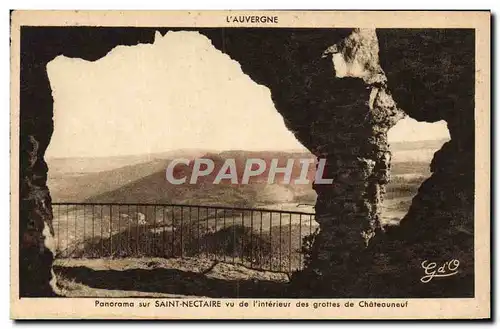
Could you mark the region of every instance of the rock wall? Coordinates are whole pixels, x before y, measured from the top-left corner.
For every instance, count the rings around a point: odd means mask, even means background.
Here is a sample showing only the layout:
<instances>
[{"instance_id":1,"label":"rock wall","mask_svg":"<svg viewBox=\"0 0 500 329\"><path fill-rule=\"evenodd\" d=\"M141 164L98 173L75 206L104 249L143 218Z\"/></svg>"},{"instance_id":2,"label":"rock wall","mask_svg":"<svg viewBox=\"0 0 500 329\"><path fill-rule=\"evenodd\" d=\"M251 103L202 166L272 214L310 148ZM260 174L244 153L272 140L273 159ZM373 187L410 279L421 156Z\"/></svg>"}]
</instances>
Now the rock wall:
<instances>
[{"instance_id":1,"label":"rock wall","mask_svg":"<svg viewBox=\"0 0 500 329\"><path fill-rule=\"evenodd\" d=\"M474 133L470 118L473 113L473 88L470 84L470 38L461 44L462 33L419 33L390 30L316 29L201 29L201 33L210 38L215 46L240 63L242 68L253 80L270 88L276 108L282 115L288 128L317 156L327 159L326 176L334 179L334 186L314 185L318 195L316 211L321 230L314 243L311 262L307 270L295 277L299 294L338 296L390 295L402 290L401 283L414 287L415 282L400 280L409 273L416 273L413 256L427 257L429 249L435 248L434 254L457 247L467 253L471 247L470 240L458 241L464 233L447 232L453 220L464 224L468 229L472 220L473 171ZM21 296L43 296L53 294L49 284L53 257L46 240L47 232L53 234L49 192L46 187L47 169L43 156L53 129L51 92L45 67L48 62L60 54L95 61L116 46L153 42L156 29L164 33L167 29L135 28L34 28L22 27L21 92L20 231L20 266ZM452 140L436 155L432 165L434 174L422 187L402 225L387 235L380 234L380 206L390 171L390 152L386 133L404 114L398 107L419 120L435 121L442 118L448 121ZM405 264L380 276L371 270L382 263ZM463 66L455 66L460 48L465 49ZM408 47L412 42L417 46L422 39L433 47ZM452 292L460 282L452 282L447 289Z\"/></svg>"},{"instance_id":2,"label":"rock wall","mask_svg":"<svg viewBox=\"0 0 500 329\"><path fill-rule=\"evenodd\" d=\"M475 79L475 35L472 29L433 30L411 29L398 31L387 29L377 30L381 52L381 64L388 78L388 84L398 104L412 117L420 121L434 122L440 120L446 120L451 139L435 154L430 166L432 176L422 184L407 214L399 226L389 231L381 248L397 260L406 258L406 265L399 270L406 275L401 284L414 296L474 296L474 195L475 127L474 123L475 107L474 101ZM445 280L434 280L426 285L409 283L419 281L421 274L421 262L426 259L441 264L456 259L460 261L460 274Z\"/></svg>"},{"instance_id":3,"label":"rock wall","mask_svg":"<svg viewBox=\"0 0 500 329\"><path fill-rule=\"evenodd\" d=\"M307 148L318 157L327 159L325 171L334 181L333 185L313 185L317 193L316 218L320 225L320 231L315 240L311 256L312 260L305 272L314 273L309 279L300 274L295 280L300 284L313 281L315 287L308 286L304 294L309 295L313 289L315 294L337 294L348 297L351 290L351 271L357 271L361 263L365 263L363 256L369 242L380 230L380 211L386 184L389 180L390 154L386 131L405 115L396 106L387 88L385 75L379 64L377 38L374 30L355 30L336 31L336 35L330 31L289 34L282 40L267 40L265 35L257 39L267 44L280 45L281 49L274 49L273 54L286 54L282 56L271 56L257 65L256 60L236 57L245 72L271 89L272 97L277 109L283 116L288 127ZM281 71L261 76L252 72L258 67L278 67ZM250 45L247 54L258 45ZM236 56L230 49L231 56ZM309 43L305 40L315 40Z\"/></svg>"},{"instance_id":4,"label":"rock wall","mask_svg":"<svg viewBox=\"0 0 500 329\"><path fill-rule=\"evenodd\" d=\"M53 109L53 102L50 85L46 69L46 64L59 55L63 54L69 57L79 57L89 60L95 60L103 56L118 44L135 44L141 41L152 42L153 36L143 35L141 31L106 30L106 31L87 28L70 29L21 27L20 117L20 141L19 186L20 190L19 205L19 266L20 296L33 297L54 295L54 290L50 283L53 278L51 271L54 253L50 250L50 241L53 236L51 200L49 191L46 184L48 167L44 159L45 151L49 143L54 128L52 119Z\"/></svg>"}]
</instances>

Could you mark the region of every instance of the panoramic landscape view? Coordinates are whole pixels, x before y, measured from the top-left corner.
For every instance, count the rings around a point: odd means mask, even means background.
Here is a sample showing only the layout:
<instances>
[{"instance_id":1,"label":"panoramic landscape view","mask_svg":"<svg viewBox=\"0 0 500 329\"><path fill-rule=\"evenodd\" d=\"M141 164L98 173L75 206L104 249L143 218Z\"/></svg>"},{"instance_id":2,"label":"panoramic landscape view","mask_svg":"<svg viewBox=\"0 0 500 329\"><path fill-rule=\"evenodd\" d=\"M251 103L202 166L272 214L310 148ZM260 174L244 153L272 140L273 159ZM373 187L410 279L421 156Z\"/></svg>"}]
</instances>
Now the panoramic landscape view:
<instances>
[{"instance_id":1,"label":"panoramic landscape view","mask_svg":"<svg viewBox=\"0 0 500 329\"><path fill-rule=\"evenodd\" d=\"M231 271L237 271L236 280L246 276L276 280L287 280L287 275L303 266L302 248L303 239L314 232L318 226L314 219L315 192L311 185L283 184L278 173L275 184L268 184L266 180L254 180L247 184L213 184L214 175L202 177L196 184L173 185L165 179L165 169L172 160L179 158L212 159L219 168L226 158L244 159L249 158L282 159L314 157L309 153L231 151L216 153L198 150L186 150L139 156L88 158L49 158L48 163L51 170L48 183L53 201L55 241L59 268L71 278L74 266L103 266L103 259L112 258L107 266L142 266L146 268L158 266L187 266L202 271L215 260L225 264L226 268L218 269L222 274L232 276ZM387 189L382 216L384 225L397 225L407 211L421 183L430 175L429 164L433 154L446 140L393 143L392 177ZM256 210L246 211L242 208L287 211L291 213L268 212ZM171 265L172 259L182 258L192 264L186 265L176 260ZM234 266L228 271L228 264L238 264L246 267ZM89 293L88 289L74 293ZM237 170L242 173L244 169L240 165ZM188 207L177 207L168 205L185 205ZM77 205L71 203L84 203L88 205ZM187 166L185 172L193 168Z\"/></svg>"},{"instance_id":2,"label":"panoramic landscape view","mask_svg":"<svg viewBox=\"0 0 500 329\"><path fill-rule=\"evenodd\" d=\"M316 193L311 182L303 184L287 183L285 173L277 173L271 185L267 179L273 158L283 168L292 158L291 178L302 176L301 158L311 160L306 176L316 178L316 159L292 134L275 108L268 89L254 82L242 72L239 64L215 49L205 37L193 32L177 32L156 36L154 44L115 48L105 57L93 63L59 56L47 65L54 99L54 133L47 151L48 183L53 204L54 247L56 256L54 268L61 294L72 297L85 296L265 296L303 267L309 244L319 226L315 219ZM449 138L445 122L421 123L406 117L388 132L392 155L391 176L383 202L382 225L397 225L405 215L421 183L430 176L430 163L434 154ZM239 179L245 171L247 159L262 159L267 169L245 184L227 179L215 184L217 172L232 160ZM194 173L196 160L205 159L214 164L213 171L200 176L195 183L173 184L166 179L166 170L171 162L180 159L190 161L177 166L173 176L190 178Z\"/></svg>"}]
</instances>

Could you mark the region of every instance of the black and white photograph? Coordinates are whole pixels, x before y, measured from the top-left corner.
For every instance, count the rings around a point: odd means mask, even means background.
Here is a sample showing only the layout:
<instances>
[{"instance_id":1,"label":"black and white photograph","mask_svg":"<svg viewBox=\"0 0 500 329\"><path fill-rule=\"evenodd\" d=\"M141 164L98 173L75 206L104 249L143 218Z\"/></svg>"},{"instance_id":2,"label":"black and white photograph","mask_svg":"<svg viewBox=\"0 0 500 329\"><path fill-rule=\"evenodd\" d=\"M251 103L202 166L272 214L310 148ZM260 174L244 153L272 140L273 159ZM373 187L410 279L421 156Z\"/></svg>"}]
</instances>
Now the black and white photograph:
<instances>
[{"instance_id":1,"label":"black and white photograph","mask_svg":"<svg viewBox=\"0 0 500 329\"><path fill-rule=\"evenodd\" d=\"M76 316L80 311L95 319L118 311L131 318L147 312L171 319L174 308L184 309L178 317L196 317L191 308L217 313L222 318L265 318L297 308L317 319L350 310L349 318L362 318L362 311L373 316L421 318L426 299L438 305L462 301L462 308L434 307L428 317L489 318L490 261L489 102L489 12L423 12L413 23L388 25L374 12L339 14L332 12L192 12L162 13L14 11L12 15L12 90L11 126L12 164L12 232L12 290L18 303L81 303L82 307L68 313L44 313L48 318ZM381 27L359 23L371 16ZM23 318L23 309L16 310L15 315Z\"/></svg>"}]
</instances>

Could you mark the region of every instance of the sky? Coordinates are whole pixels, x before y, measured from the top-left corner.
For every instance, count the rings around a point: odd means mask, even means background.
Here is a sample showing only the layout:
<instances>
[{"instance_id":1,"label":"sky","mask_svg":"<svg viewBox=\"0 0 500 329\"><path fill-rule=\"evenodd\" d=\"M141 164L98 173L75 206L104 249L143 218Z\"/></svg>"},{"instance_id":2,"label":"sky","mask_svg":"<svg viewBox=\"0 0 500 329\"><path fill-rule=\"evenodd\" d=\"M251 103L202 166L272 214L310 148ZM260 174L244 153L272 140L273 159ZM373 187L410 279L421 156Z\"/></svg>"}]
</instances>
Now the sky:
<instances>
[{"instance_id":1,"label":"sky","mask_svg":"<svg viewBox=\"0 0 500 329\"><path fill-rule=\"evenodd\" d=\"M257 84L241 71L240 65L212 46L209 39L195 32L168 32L164 37L157 33L153 44L142 44L135 46L118 46L104 57L94 62L60 56L49 63L47 69L54 99L54 132L47 151L47 157L83 157L112 156L154 153L186 148L220 150L242 149L247 150L296 150L304 148L284 125L281 115L276 111L268 88ZM445 122L430 124L407 118L400 121L389 133L389 142L449 138Z\"/></svg>"}]
</instances>

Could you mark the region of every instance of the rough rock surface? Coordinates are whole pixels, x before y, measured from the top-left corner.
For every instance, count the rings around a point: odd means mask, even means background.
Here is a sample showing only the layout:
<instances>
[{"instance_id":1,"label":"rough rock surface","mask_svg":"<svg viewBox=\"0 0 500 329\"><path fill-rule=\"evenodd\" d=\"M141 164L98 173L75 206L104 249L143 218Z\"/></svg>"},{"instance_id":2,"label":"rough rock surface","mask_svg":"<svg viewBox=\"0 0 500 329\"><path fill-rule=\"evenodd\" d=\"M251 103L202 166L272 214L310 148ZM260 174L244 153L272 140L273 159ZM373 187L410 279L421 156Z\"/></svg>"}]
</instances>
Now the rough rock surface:
<instances>
[{"instance_id":1,"label":"rough rock surface","mask_svg":"<svg viewBox=\"0 0 500 329\"><path fill-rule=\"evenodd\" d=\"M410 29L396 32L388 29L377 30L381 52L381 64L388 78L389 86L400 106L412 117L421 121L432 122L446 120L451 139L435 154L430 166L432 174L421 186L400 226L392 229L380 247L397 259L406 259L407 266L400 270L406 274L401 283L409 290L409 294L420 296L474 296L474 183L475 139L474 124L475 106L474 101L475 79L475 38L473 29L426 30ZM421 262L426 259L441 264L456 259L460 261L459 274L444 280L437 279L422 286L408 283L417 282L422 275Z\"/></svg>"}]
</instances>

